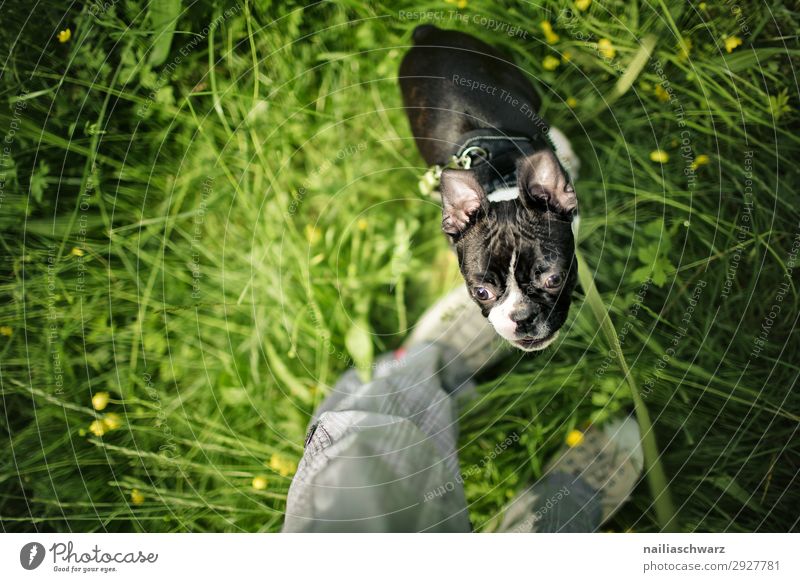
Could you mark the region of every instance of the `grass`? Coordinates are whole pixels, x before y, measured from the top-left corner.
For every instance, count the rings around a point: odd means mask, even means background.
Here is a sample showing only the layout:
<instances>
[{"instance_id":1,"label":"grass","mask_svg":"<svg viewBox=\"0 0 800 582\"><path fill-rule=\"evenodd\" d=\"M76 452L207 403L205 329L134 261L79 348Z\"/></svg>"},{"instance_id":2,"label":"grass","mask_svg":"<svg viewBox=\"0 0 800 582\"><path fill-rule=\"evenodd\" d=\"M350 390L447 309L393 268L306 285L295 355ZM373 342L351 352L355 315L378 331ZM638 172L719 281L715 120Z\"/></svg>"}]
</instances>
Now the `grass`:
<instances>
[{"instance_id":1,"label":"grass","mask_svg":"<svg viewBox=\"0 0 800 582\"><path fill-rule=\"evenodd\" d=\"M69 9L49 0L30 7L3 6L0 128L4 135L1 183L0 422L0 522L5 531L277 531L309 416L342 371L402 342L410 323L440 294L460 282L456 265L439 230L440 210L417 192L422 167L401 108L396 71L420 11L433 11L440 27L463 29L505 49L531 77L543 96L543 116L568 134L584 164L579 183L583 290L597 289L590 306L580 291L558 346L536 356L512 355L484 378L480 398L462 414L460 455L472 520L478 530L491 529L501 505L541 470L571 430L639 405L650 414L652 443L660 452L649 467L664 474L660 489L649 474L608 530L659 531L665 527L663 492L670 491L676 515L669 528L684 531L792 531L797 529L798 421L798 158L797 11L781 3L739 2L741 13L718 3L596 1L580 12L568 1L498 4L470 0L462 10L449 3L246 3L217 5L203 1L150 13L144 3L94 3ZM547 18L560 38L548 45L538 23ZM496 457L491 451L511 433L520 436L516 444ZM107 391L111 400L102 411L93 410L92 397ZM562 61L552 72L542 66L548 54ZM669 154L663 164L650 160L657 149ZM61 44L55 34L68 27L72 38Z\"/></svg>"}]
</instances>

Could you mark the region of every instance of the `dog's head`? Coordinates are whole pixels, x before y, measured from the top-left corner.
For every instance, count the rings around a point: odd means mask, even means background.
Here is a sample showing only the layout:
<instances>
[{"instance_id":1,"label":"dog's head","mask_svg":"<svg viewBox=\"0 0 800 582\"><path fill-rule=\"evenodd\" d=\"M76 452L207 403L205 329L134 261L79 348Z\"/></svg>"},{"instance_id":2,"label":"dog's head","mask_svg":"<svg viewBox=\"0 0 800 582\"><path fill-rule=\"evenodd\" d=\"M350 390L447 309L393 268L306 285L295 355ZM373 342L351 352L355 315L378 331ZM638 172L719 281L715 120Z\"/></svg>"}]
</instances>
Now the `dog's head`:
<instances>
[{"instance_id":1,"label":"dog's head","mask_svg":"<svg viewBox=\"0 0 800 582\"><path fill-rule=\"evenodd\" d=\"M472 171L449 169L443 172L441 178L443 229L452 239L456 248L460 268L472 297L499 334L518 348L527 351L541 350L552 342L566 319L577 278L577 264L572 226L577 210L577 197L568 177L552 150L544 149L520 159L517 165L518 197L500 202L490 202Z\"/></svg>"}]
</instances>

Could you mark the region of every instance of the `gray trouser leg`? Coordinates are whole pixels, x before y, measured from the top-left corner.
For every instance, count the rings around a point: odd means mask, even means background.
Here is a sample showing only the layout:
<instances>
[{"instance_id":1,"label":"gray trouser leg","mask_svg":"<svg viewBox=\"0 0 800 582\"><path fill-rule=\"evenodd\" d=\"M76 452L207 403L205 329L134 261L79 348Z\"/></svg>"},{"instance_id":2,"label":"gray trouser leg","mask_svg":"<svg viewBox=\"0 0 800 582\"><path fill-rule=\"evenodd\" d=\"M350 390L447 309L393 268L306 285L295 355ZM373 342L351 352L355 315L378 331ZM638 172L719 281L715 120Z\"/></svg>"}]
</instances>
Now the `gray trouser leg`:
<instances>
[{"instance_id":1,"label":"gray trouser leg","mask_svg":"<svg viewBox=\"0 0 800 582\"><path fill-rule=\"evenodd\" d=\"M456 454L457 422L455 406L450 393L470 382L456 361L449 361L436 344L416 346L401 360L385 358L376 370L372 382L363 384L353 369L344 375L315 415L308 433L305 451L288 494L284 532L341 532L345 531L390 532L432 531L447 532L467 532L471 530Z\"/></svg>"},{"instance_id":2,"label":"gray trouser leg","mask_svg":"<svg viewBox=\"0 0 800 582\"><path fill-rule=\"evenodd\" d=\"M284 532L467 532L471 530L456 452L457 422L453 393L467 391L474 387L457 360L449 359L439 346L430 344L413 348L401 361L384 356L371 382L363 384L354 370L346 372L315 414L306 440L305 451L288 494ZM513 501L506 510L501 532L593 532L601 524L601 508L597 493L580 478L557 472L548 475Z\"/></svg>"}]
</instances>

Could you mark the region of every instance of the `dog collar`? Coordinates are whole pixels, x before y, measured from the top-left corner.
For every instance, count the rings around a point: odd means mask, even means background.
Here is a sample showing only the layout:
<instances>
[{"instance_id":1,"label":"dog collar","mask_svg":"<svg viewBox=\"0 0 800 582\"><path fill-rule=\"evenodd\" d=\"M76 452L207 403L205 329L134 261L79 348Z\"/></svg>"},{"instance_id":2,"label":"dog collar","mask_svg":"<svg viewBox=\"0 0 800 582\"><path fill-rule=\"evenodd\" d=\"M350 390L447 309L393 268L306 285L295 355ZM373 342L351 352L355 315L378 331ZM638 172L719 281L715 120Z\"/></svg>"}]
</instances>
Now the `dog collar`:
<instances>
[{"instance_id":1,"label":"dog collar","mask_svg":"<svg viewBox=\"0 0 800 582\"><path fill-rule=\"evenodd\" d=\"M445 165L437 165L430 167L419 183L421 192L426 195L433 195L437 194L441 172L448 168L467 169L472 170L490 202L515 199L518 195L517 188L517 160L547 146L546 137L535 138L518 134L509 133L494 129L485 128L471 131L462 135L455 146L449 162Z\"/></svg>"},{"instance_id":2,"label":"dog collar","mask_svg":"<svg viewBox=\"0 0 800 582\"><path fill-rule=\"evenodd\" d=\"M497 130L485 129L479 129L464 134L461 138L461 144L455 155L460 159L466 157L470 159L470 169L474 172L478 181L488 195L509 188L515 188L517 183L517 160L521 157L532 154L536 149L533 139L528 136L509 134ZM507 199L500 195L500 199Z\"/></svg>"}]
</instances>

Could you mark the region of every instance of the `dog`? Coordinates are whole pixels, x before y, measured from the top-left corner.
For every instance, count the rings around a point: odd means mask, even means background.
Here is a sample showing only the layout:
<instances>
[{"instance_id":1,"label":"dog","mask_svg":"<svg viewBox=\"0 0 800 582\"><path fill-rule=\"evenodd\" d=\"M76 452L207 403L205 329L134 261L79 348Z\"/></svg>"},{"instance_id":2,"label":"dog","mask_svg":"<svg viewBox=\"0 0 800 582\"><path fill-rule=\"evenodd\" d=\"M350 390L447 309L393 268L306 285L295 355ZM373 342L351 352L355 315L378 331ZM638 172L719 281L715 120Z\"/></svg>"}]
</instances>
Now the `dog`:
<instances>
[{"instance_id":1,"label":"dog","mask_svg":"<svg viewBox=\"0 0 800 582\"><path fill-rule=\"evenodd\" d=\"M414 46L405 55L398 72L404 106L419 151L429 166L447 167L441 173L442 228L455 248L461 272L471 295L498 334L523 351L542 350L552 343L566 320L577 279L574 230L577 225L577 197L567 165L575 173L578 163L565 136L538 118L539 98L530 82L512 62L493 47L465 33L422 24L413 31Z\"/></svg>"}]
</instances>

